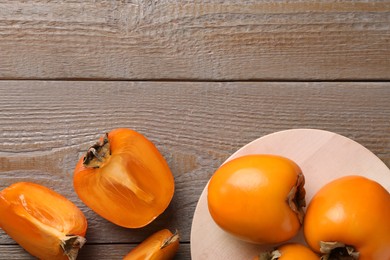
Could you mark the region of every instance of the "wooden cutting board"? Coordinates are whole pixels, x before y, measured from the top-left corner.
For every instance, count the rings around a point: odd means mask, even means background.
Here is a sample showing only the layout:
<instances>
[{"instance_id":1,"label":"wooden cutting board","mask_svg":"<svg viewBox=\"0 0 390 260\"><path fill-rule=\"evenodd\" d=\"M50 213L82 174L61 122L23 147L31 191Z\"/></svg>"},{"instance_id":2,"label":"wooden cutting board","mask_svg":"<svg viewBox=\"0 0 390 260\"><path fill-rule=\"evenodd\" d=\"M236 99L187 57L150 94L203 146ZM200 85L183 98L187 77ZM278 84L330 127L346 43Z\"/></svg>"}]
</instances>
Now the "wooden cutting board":
<instances>
[{"instance_id":1,"label":"wooden cutting board","mask_svg":"<svg viewBox=\"0 0 390 260\"><path fill-rule=\"evenodd\" d=\"M284 156L296 162L301 168L305 177L306 200L308 204L317 190L330 181L339 177L352 174L365 176L378 182L390 192L390 171L380 159L367 149L358 143L341 135L327 131L312 129L292 129L271 134L260 138L244 146L228 158L226 162L237 157L249 154L274 154ZM207 184L199 199L193 218L191 234L191 255L193 260L214 259L231 260L251 259L262 251L271 249L278 245L266 246L260 246L241 241L221 230L214 222L209 213L207 203ZM289 242L299 242L305 244L302 231Z\"/></svg>"}]
</instances>

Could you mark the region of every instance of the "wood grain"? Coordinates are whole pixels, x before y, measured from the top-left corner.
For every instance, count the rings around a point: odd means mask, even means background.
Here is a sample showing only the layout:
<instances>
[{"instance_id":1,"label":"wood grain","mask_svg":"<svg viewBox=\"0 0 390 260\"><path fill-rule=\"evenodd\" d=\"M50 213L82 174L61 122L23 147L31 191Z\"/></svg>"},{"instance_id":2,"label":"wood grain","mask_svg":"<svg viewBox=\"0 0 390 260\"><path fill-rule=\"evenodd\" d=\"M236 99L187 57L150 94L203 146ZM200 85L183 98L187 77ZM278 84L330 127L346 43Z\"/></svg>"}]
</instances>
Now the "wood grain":
<instances>
[{"instance_id":1,"label":"wood grain","mask_svg":"<svg viewBox=\"0 0 390 260\"><path fill-rule=\"evenodd\" d=\"M123 258L135 245L123 244L114 244L90 245L86 244L80 251L77 259L101 259L118 260L122 260ZM31 256L18 245L0 245L0 260L30 260L37 259ZM189 244L181 244L177 253L173 260L191 260L190 249Z\"/></svg>"},{"instance_id":2,"label":"wood grain","mask_svg":"<svg viewBox=\"0 0 390 260\"><path fill-rule=\"evenodd\" d=\"M390 163L390 83L354 83L340 82L328 83L228 82L224 83L210 82L121 82L99 81L0 81L0 189L21 180L38 182L52 188L67 197L82 209L88 219L89 227L87 234L88 245L111 246L121 251L113 251L113 257L122 252L127 245L137 244L153 232L163 228L178 229L184 244L189 243L192 217L199 197L207 181L218 166L232 153L248 142L275 131L293 128L317 128L335 132L357 141L372 151L389 167ZM72 171L78 159L86 150L103 133L117 127L127 127L137 130L154 142L168 162L175 177L176 191L171 204L165 213L149 226L134 230L120 228L102 219L90 210L77 198L72 186ZM16 247L15 242L0 230L0 252L10 252ZM180 259L189 259L189 249L185 249ZM11 257L11 252L1 257Z\"/></svg>"},{"instance_id":3,"label":"wood grain","mask_svg":"<svg viewBox=\"0 0 390 260\"><path fill-rule=\"evenodd\" d=\"M355 1L344 0L316 1L240 1L236 0L220 1L213 0L193 1L144 0L130 1L65 1L61 0L47 1L40 0L28 1L17 0L13 1L0 1L0 79L108 79L147 80L166 79L209 80L390 80L390 2L381 0Z\"/></svg>"}]
</instances>

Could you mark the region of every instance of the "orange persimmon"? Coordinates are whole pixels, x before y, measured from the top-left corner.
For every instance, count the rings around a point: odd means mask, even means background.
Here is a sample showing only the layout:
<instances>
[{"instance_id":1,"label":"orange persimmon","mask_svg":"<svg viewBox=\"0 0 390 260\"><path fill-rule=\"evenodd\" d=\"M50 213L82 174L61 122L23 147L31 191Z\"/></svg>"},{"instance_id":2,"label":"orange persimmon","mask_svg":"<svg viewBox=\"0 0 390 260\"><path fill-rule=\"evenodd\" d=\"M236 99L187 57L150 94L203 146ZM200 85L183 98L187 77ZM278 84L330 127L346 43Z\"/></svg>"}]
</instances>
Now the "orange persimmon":
<instances>
[{"instance_id":1,"label":"orange persimmon","mask_svg":"<svg viewBox=\"0 0 390 260\"><path fill-rule=\"evenodd\" d=\"M313 197L307 209L303 227L304 235L308 244L314 251L328 255L330 259L388 260L390 259L390 193L379 183L366 177L353 175L338 178L323 186Z\"/></svg>"},{"instance_id":2,"label":"orange persimmon","mask_svg":"<svg viewBox=\"0 0 390 260\"><path fill-rule=\"evenodd\" d=\"M83 213L70 201L61 195L46 187L34 183L26 182L18 182L6 188L0 192L0 227L21 246L32 255L40 259L61 260L70 259L68 260L76 259L79 250L85 242L85 235L87 227L87 221Z\"/></svg>"},{"instance_id":3,"label":"orange persimmon","mask_svg":"<svg viewBox=\"0 0 390 260\"><path fill-rule=\"evenodd\" d=\"M297 243L288 243L283 245L282 245L271 251L267 252L265 252L255 257L253 260L309 260L320 260L320 257L309 248L301 244Z\"/></svg>"},{"instance_id":4,"label":"orange persimmon","mask_svg":"<svg viewBox=\"0 0 390 260\"><path fill-rule=\"evenodd\" d=\"M236 158L222 165L211 178L208 187L208 208L211 216L217 225L227 232L243 240L259 244L271 244L284 242L295 236L300 229L304 213L302 208L305 204L304 176L299 166L291 160L277 155L255 154Z\"/></svg>"},{"instance_id":5,"label":"orange persimmon","mask_svg":"<svg viewBox=\"0 0 390 260\"><path fill-rule=\"evenodd\" d=\"M122 259L125 260L168 260L173 259L179 247L179 236L177 232L173 234L167 229L163 229L153 234L132 250Z\"/></svg>"},{"instance_id":6,"label":"orange persimmon","mask_svg":"<svg viewBox=\"0 0 390 260\"><path fill-rule=\"evenodd\" d=\"M174 194L174 178L165 160L153 143L141 134L131 129L120 128L112 131L101 137L97 143L88 149L87 153L79 160L74 171L74 188L79 197L83 202L100 216L120 226L130 228L138 228L147 225L162 213L168 206Z\"/></svg>"}]
</instances>

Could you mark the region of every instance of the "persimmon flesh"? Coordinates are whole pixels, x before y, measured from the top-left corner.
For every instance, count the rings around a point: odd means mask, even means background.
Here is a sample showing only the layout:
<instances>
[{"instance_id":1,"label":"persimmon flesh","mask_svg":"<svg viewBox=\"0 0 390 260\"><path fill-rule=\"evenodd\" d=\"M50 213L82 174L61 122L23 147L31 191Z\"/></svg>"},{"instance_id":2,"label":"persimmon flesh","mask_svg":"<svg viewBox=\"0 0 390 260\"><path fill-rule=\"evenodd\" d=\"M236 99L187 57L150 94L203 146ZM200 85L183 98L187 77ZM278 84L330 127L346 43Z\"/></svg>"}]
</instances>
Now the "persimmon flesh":
<instances>
[{"instance_id":1,"label":"persimmon flesh","mask_svg":"<svg viewBox=\"0 0 390 260\"><path fill-rule=\"evenodd\" d=\"M179 247L179 237L178 233L173 234L172 232L167 229L163 229L153 234L137 246L126 255L122 260L168 260L173 259Z\"/></svg>"},{"instance_id":2,"label":"persimmon flesh","mask_svg":"<svg viewBox=\"0 0 390 260\"><path fill-rule=\"evenodd\" d=\"M48 188L38 184L27 182L18 182L6 188L0 192L0 227L21 246L32 255L40 259L61 260L72 260L76 259L78 251L86 241L84 237L87 229L87 220L81 211L70 201L61 195Z\"/></svg>"},{"instance_id":3,"label":"persimmon flesh","mask_svg":"<svg viewBox=\"0 0 390 260\"><path fill-rule=\"evenodd\" d=\"M300 168L296 163L287 158L275 155L258 154L239 157L224 164L217 170L211 178L208 187L208 205L209 211L216 224L229 233L243 240L259 244L269 244L280 243L290 239L296 235L301 226L303 215L303 207L305 203L304 177Z\"/></svg>"},{"instance_id":4,"label":"persimmon flesh","mask_svg":"<svg viewBox=\"0 0 390 260\"><path fill-rule=\"evenodd\" d=\"M174 178L165 160L153 143L141 134L133 130L123 128L112 131L100 138L98 142L90 148L77 164L74 171L74 188L79 197L85 204L102 217L122 227L133 228L143 227L151 222L167 208L173 196L174 190Z\"/></svg>"}]
</instances>

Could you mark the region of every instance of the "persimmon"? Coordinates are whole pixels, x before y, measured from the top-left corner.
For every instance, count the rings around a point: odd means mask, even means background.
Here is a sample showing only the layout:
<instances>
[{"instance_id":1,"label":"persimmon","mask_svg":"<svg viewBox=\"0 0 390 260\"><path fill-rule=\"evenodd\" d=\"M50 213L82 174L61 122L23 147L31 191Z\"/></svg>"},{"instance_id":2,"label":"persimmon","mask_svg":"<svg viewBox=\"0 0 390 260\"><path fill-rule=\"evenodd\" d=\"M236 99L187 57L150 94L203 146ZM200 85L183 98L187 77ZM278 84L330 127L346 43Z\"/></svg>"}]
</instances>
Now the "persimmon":
<instances>
[{"instance_id":1,"label":"persimmon","mask_svg":"<svg viewBox=\"0 0 390 260\"><path fill-rule=\"evenodd\" d=\"M122 260L168 260L173 259L178 250L179 246L179 236L177 232L174 234L167 229L163 229L153 234L137 246L126 255Z\"/></svg>"},{"instance_id":2,"label":"persimmon","mask_svg":"<svg viewBox=\"0 0 390 260\"><path fill-rule=\"evenodd\" d=\"M174 194L174 178L167 163L154 144L141 134L131 129L120 128L112 131L101 137L97 143L88 149L85 155L81 157L74 170L74 187L77 194L83 202L100 216L120 226L130 228L138 228L147 225L161 214L168 206Z\"/></svg>"},{"instance_id":3,"label":"persimmon","mask_svg":"<svg viewBox=\"0 0 390 260\"><path fill-rule=\"evenodd\" d=\"M76 259L78 251L86 241L84 237L87 229L87 221L83 213L73 203L63 196L48 188L35 183L25 182L18 182L6 188L0 192L0 227L23 248L32 255L40 259L61 260L69 259L70 260Z\"/></svg>"},{"instance_id":4,"label":"persimmon","mask_svg":"<svg viewBox=\"0 0 390 260\"><path fill-rule=\"evenodd\" d=\"M253 260L320 260L320 257L309 248L301 244L297 243L289 243L280 246L275 249L268 252L265 252L255 257Z\"/></svg>"},{"instance_id":5,"label":"persimmon","mask_svg":"<svg viewBox=\"0 0 390 260\"><path fill-rule=\"evenodd\" d=\"M302 208L305 204L304 176L299 166L290 159L275 155L258 154L256 155L246 155L232 160L222 165L212 176L208 185L208 209L215 223L227 232L243 240L259 244L267 244L280 243L290 239L296 235L301 226L304 213Z\"/></svg>"},{"instance_id":6,"label":"persimmon","mask_svg":"<svg viewBox=\"0 0 390 260\"><path fill-rule=\"evenodd\" d=\"M352 259L367 260L390 259L390 195L388 191L378 183L366 177L352 175L342 177L334 180L323 186L313 197L307 208L303 229L305 238L309 246L316 252L325 254L332 259Z\"/></svg>"}]
</instances>

